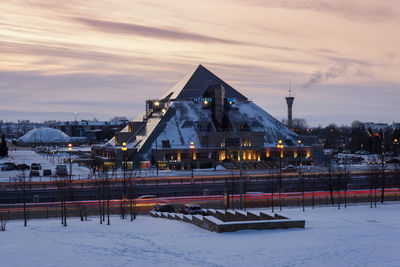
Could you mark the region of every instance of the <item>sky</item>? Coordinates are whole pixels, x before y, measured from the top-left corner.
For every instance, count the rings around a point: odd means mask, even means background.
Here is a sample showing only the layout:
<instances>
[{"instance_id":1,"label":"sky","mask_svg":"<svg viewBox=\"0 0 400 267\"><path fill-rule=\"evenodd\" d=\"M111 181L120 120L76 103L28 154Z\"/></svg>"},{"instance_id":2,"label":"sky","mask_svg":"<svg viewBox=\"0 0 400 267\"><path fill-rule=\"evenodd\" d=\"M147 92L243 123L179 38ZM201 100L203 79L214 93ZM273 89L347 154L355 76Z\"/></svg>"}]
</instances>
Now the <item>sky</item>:
<instances>
[{"instance_id":1,"label":"sky","mask_svg":"<svg viewBox=\"0 0 400 267\"><path fill-rule=\"evenodd\" d=\"M400 0L339 0L331 1L309 0L230 0L190 1L74 0L65 1L43 0L5 0L0 2L0 120L11 121L26 119L33 121L56 120L74 120L76 111L78 119L109 119L115 116L124 116L132 120L145 109L145 100L160 97L171 87L201 64L274 116L279 119L287 118L285 98L290 87L295 98L292 117L305 119L310 126L325 125L330 123L349 124L354 120L384 122L399 121L400 74Z\"/></svg>"}]
</instances>

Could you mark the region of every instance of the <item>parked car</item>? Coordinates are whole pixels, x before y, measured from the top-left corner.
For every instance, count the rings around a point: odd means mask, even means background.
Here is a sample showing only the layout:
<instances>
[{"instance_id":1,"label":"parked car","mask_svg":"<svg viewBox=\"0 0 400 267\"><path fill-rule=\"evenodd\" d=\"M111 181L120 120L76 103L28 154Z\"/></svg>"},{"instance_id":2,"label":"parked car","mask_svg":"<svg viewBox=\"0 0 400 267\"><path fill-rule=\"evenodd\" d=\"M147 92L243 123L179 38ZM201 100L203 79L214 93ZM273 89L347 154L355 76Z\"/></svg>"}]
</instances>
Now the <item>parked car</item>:
<instances>
[{"instance_id":1,"label":"parked car","mask_svg":"<svg viewBox=\"0 0 400 267\"><path fill-rule=\"evenodd\" d=\"M157 212L167 212L174 213L175 211L174 207L172 206L174 205L166 204L157 204L158 205L154 206L154 209L153 210Z\"/></svg>"},{"instance_id":2,"label":"parked car","mask_svg":"<svg viewBox=\"0 0 400 267\"><path fill-rule=\"evenodd\" d=\"M42 168L40 163L32 163L31 166L31 170L40 170Z\"/></svg>"},{"instance_id":3,"label":"parked car","mask_svg":"<svg viewBox=\"0 0 400 267\"><path fill-rule=\"evenodd\" d=\"M282 167L282 171L287 172L296 172L298 169L298 167L291 165L289 165L287 166L283 168Z\"/></svg>"},{"instance_id":4,"label":"parked car","mask_svg":"<svg viewBox=\"0 0 400 267\"><path fill-rule=\"evenodd\" d=\"M197 215L195 214L201 215L205 215L205 213L201 208L199 204L186 204L178 211L181 213L191 215Z\"/></svg>"},{"instance_id":5,"label":"parked car","mask_svg":"<svg viewBox=\"0 0 400 267\"><path fill-rule=\"evenodd\" d=\"M10 162L5 162L1 168L1 171L7 171L16 170L17 168L17 167L14 163Z\"/></svg>"},{"instance_id":6,"label":"parked car","mask_svg":"<svg viewBox=\"0 0 400 267\"><path fill-rule=\"evenodd\" d=\"M26 164L18 164L17 167L18 170L29 170L30 168L30 166Z\"/></svg>"},{"instance_id":7,"label":"parked car","mask_svg":"<svg viewBox=\"0 0 400 267\"><path fill-rule=\"evenodd\" d=\"M68 175L67 166L64 164L59 164L56 166L56 170L55 170L57 175L61 176L66 175Z\"/></svg>"},{"instance_id":8,"label":"parked car","mask_svg":"<svg viewBox=\"0 0 400 267\"><path fill-rule=\"evenodd\" d=\"M49 169L44 169L43 172L43 176L51 176L52 175L52 171Z\"/></svg>"},{"instance_id":9,"label":"parked car","mask_svg":"<svg viewBox=\"0 0 400 267\"><path fill-rule=\"evenodd\" d=\"M40 174L38 170L31 170L30 173L31 178L33 176L40 176Z\"/></svg>"}]
</instances>

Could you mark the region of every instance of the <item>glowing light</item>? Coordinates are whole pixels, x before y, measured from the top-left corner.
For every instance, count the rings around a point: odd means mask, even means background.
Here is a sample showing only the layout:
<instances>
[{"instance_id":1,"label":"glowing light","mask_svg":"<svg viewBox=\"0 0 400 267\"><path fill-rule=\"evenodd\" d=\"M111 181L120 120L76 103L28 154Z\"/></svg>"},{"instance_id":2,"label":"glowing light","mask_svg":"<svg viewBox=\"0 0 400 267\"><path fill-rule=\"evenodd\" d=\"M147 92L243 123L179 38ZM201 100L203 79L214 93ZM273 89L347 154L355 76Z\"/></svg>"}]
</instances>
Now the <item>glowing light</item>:
<instances>
[{"instance_id":1,"label":"glowing light","mask_svg":"<svg viewBox=\"0 0 400 267\"><path fill-rule=\"evenodd\" d=\"M124 151L128 150L127 149L126 144L126 142L123 142L122 144L122 148L120 148Z\"/></svg>"},{"instance_id":2,"label":"glowing light","mask_svg":"<svg viewBox=\"0 0 400 267\"><path fill-rule=\"evenodd\" d=\"M190 141L190 149L194 149L195 148L193 140L191 143Z\"/></svg>"},{"instance_id":3,"label":"glowing light","mask_svg":"<svg viewBox=\"0 0 400 267\"><path fill-rule=\"evenodd\" d=\"M68 146L68 150L71 151L72 151L72 143L69 143Z\"/></svg>"}]
</instances>

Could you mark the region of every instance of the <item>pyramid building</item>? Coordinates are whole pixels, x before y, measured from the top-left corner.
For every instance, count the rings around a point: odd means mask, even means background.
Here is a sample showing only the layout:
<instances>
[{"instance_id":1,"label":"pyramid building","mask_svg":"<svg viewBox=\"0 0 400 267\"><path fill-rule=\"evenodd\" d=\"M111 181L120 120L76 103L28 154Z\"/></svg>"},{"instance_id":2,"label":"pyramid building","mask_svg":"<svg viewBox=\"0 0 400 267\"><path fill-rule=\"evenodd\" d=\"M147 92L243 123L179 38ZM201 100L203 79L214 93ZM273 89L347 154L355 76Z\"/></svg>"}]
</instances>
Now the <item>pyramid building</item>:
<instances>
[{"instance_id":1,"label":"pyramid building","mask_svg":"<svg viewBox=\"0 0 400 267\"><path fill-rule=\"evenodd\" d=\"M271 165L278 157L285 157L285 162L296 161L297 153L303 153L305 158L310 156L310 147L298 146L298 136L284 125L235 89L201 65L199 65L195 71L189 74L174 86L162 97L158 99L146 100L146 106L145 111L120 132L105 145L96 145L91 148L98 168L118 168L123 161L127 161L127 168L136 168L140 166L140 162L147 162L147 166L151 165L169 169L208 168L214 167L220 164L236 164L240 159L241 150L243 162L251 162L252 166L262 168ZM279 141L283 143L284 149L278 150L277 145Z\"/></svg>"}]
</instances>

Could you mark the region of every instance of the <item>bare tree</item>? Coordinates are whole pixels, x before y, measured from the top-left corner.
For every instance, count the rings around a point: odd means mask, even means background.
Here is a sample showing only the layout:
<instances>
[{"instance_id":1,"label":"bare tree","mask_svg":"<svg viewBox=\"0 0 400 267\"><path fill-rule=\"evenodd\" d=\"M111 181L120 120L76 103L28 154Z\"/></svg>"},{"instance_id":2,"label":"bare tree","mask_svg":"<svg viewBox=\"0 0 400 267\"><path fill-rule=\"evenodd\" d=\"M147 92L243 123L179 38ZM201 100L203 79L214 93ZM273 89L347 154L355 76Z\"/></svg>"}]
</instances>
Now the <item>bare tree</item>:
<instances>
[{"instance_id":1,"label":"bare tree","mask_svg":"<svg viewBox=\"0 0 400 267\"><path fill-rule=\"evenodd\" d=\"M24 218L24 225L26 228L27 224L27 219L26 202L26 177L25 172L26 171L22 170L21 178L20 182L21 180L23 184L23 202Z\"/></svg>"},{"instance_id":2,"label":"bare tree","mask_svg":"<svg viewBox=\"0 0 400 267\"><path fill-rule=\"evenodd\" d=\"M7 220L4 218L3 213L0 213L0 231L6 231L6 228Z\"/></svg>"},{"instance_id":3,"label":"bare tree","mask_svg":"<svg viewBox=\"0 0 400 267\"><path fill-rule=\"evenodd\" d=\"M370 185L370 193L371 199L370 197L371 205L371 209L374 201L374 203L376 208L377 200L377 189L379 177L379 171L376 166L375 167L371 167L368 176L368 181Z\"/></svg>"},{"instance_id":4,"label":"bare tree","mask_svg":"<svg viewBox=\"0 0 400 267\"><path fill-rule=\"evenodd\" d=\"M331 158L329 158L328 165L328 187L330 192L331 204L334 205L333 186L332 177L333 174L334 176L334 170L332 165Z\"/></svg>"}]
</instances>

